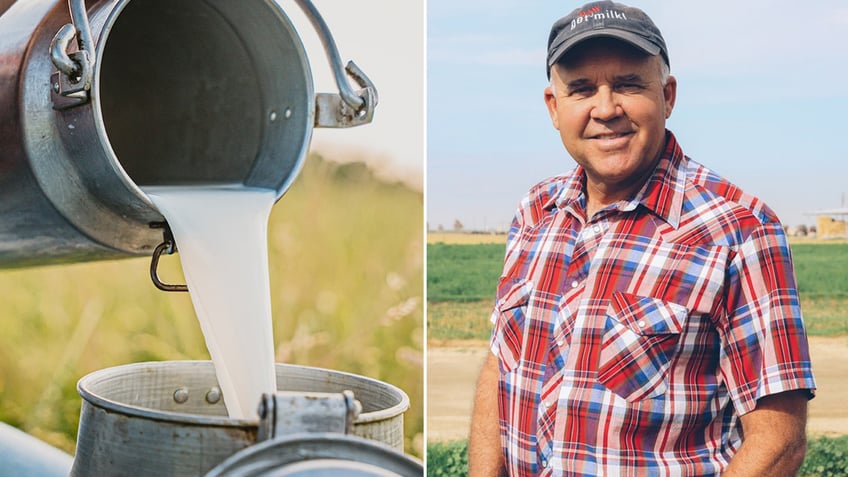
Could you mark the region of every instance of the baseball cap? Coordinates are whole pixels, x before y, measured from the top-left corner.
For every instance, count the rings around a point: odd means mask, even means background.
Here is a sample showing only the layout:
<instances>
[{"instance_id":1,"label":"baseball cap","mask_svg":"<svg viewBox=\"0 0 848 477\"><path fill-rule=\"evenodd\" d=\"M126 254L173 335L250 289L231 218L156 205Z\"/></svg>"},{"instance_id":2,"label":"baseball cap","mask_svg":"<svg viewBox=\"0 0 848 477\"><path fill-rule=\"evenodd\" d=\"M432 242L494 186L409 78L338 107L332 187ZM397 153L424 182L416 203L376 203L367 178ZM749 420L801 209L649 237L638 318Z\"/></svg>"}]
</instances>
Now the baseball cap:
<instances>
[{"instance_id":1,"label":"baseball cap","mask_svg":"<svg viewBox=\"0 0 848 477\"><path fill-rule=\"evenodd\" d=\"M552 27L548 41L547 74L550 78L550 68L555 64L574 46L590 38L605 37L616 38L634 46L650 55L661 54L667 65L670 65L666 45L660 31L647 14L640 9L611 1L594 1L576 9L564 17L556 21Z\"/></svg>"}]
</instances>

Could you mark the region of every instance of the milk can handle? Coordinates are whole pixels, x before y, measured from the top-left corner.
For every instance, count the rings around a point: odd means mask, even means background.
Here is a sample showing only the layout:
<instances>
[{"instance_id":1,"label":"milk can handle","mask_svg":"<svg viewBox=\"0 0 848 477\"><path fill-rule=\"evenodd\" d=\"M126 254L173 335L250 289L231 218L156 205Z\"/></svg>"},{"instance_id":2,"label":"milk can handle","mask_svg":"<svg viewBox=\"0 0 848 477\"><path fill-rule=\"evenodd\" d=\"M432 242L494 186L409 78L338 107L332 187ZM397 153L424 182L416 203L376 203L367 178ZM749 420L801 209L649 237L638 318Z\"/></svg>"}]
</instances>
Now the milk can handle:
<instances>
[{"instance_id":1,"label":"milk can handle","mask_svg":"<svg viewBox=\"0 0 848 477\"><path fill-rule=\"evenodd\" d=\"M84 0L68 0L70 14L72 23L64 25L53 38L50 48L51 61L61 73L60 81L53 84L54 92L67 96L90 90L94 59L93 42ZM76 36L79 51L71 54L67 52L68 44Z\"/></svg>"},{"instance_id":2,"label":"milk can handle","mask_svg":"<svg viewBox=\"0 0 848 477\"><path fill-rule=\"evenodd\" d=\"M316 98L316 114L315 121L317 127L350 127L371 122L378 99L376 88L372 82L356 64L350 61L343 70L338 50L329 28L314 5L310 0L295 0L299 7L303 10L318 34L324 47L330 65L333 70L335 82L339 91L339 96L319 93ZM345 76L346 71L359 85L362 89L355 91L351 88Z\"/></svg>"}]
</instances>

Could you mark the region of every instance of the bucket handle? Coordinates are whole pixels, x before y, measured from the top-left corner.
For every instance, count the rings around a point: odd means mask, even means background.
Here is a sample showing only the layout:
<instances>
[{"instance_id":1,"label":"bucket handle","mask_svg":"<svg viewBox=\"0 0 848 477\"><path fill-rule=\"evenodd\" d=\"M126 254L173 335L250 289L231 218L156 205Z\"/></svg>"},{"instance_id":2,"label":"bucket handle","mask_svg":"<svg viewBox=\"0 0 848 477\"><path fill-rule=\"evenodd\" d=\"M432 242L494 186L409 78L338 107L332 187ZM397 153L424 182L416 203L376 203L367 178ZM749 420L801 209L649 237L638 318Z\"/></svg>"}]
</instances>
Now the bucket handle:
<instances>
[{"instance_id":1,"label":"bucket handle","mask_svg":"<svg viewBox=\"0 0 848 477\"><path fill-rule=\"evenodd\" d=\"M373 83L353 61L349 61L343 70L339 52L328 26L314 5L310 0L294 0L309 19L313 27L320 38L334 75L335 82L339 91L339 95L328 93L317 93L316 102L315 127L344 128L370 123L373 118L373 113L378 101L377 91ZM345 76L345 72L352 77L362 89L355 91L351 88Z\"/></svg>"},{"instance_id":2,"label":"bucket handle","mask_svg":"<svg viewBox=\"0 0 848 477\"><path fill-rule=\"evenodd\" d=\"M57 78L53 78L52 84L53 92L65 97L87 98L87 93L90 89L95 56L93 50L93 42L84 0L68 0L71 22L62 26L51 41L50 50L50 58L60 73ZM68 47L75 36L77 40L78 51L68 54Z\"/></svg>"}]
</instances>

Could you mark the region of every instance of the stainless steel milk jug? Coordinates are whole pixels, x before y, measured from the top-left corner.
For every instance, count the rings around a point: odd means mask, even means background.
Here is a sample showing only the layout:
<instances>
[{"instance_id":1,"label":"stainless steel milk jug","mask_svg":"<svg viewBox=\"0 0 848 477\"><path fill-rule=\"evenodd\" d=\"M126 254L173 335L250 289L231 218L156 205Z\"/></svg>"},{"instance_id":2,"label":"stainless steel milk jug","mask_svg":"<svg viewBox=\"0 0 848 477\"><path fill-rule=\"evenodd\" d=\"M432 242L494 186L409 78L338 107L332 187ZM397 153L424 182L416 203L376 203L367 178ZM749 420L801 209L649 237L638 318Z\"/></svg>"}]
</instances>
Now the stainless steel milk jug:
<instances>
[{"instance_id":1,"label":"stainless steel milk jug","mask_svg":"<svg viewBox=\"0 0 848 477\"><path fill-rule=\"evenodd\" d=\"M283 10L273 0L69 0L21 0L0 3L0 82L0 267L35 265L52 262L68 262L151 253L162 240L162 232L149 227L164 220L139 187L151 185L234 184L275 189L280 197L296 177L308 148L313 126L346 127L370 122L377 94L365 75L350 62L346 71L363 89L352 90L341 67L337 49L321 17L308 0L296 0L321 35L341 93L314 95L311 72L300 38Z\"/></svg>"},{"instance_id":2,"label":"stainless steel milk jug","mask_svg":"<svg viewBox=\"0 0 848 477\"><path fill-rule=\"evenodd\" d=\"M335 465L355 461L394 470L392 475L421 475L421 465L403 454L403 414L409 407L408 397L403 391L387 383L354 374L312 367L276 364L278 391L314 394L297 400L274 419L263 410L259 421L228 418L220 395L212 363L207 361L172 361L129 364L97 371L80 380L78 387L83 400L76 454L70 476L114 475L162 476L167 475L202 475L221 465L219 475L238 475L230 472L243 466L277 468L296 462L337 460ZM314 393L338 393L349 392L361 406L345 430L344 424L333 432L312 432L301 424L283 422L316 400ZM329 407L325 412L309 413L304 421L308 427L334 413ZM336 475L352 475L341 470Z\"/></svg>"}]
</instances>

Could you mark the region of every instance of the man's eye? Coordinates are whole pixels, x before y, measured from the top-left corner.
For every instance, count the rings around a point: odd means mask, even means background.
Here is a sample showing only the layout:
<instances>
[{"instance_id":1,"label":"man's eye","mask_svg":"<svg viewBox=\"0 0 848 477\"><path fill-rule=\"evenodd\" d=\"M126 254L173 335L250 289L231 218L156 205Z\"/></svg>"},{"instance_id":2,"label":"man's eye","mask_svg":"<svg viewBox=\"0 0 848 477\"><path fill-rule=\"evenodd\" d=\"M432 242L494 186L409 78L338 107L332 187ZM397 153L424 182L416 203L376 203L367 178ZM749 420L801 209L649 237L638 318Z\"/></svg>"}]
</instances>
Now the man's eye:
<instances>
[{"instance_id":1,"label":"man's eye","mask_svg":"<svg viewBox=\"0 0 848 477\"><path fill-rule=\"evenodd\" d=\"M616 86L617 90L625 92L633 92L640 91L644 89L643 85L639 83L622 83Z\"/></svg>"},{"instance_id":2,"label":"man's eye","mask_svg":"<svg viewBox=\"0 0 848 477\"><path fill-rule=\"evenodd\" d=\"M594 92L594 88L589 86L584 86L573 88L569 90L569 94L573 96L585 96L590 95Z\"/></svg>"}]
</instances>

